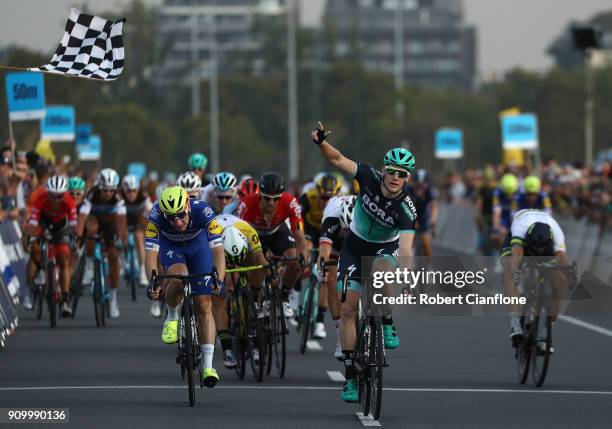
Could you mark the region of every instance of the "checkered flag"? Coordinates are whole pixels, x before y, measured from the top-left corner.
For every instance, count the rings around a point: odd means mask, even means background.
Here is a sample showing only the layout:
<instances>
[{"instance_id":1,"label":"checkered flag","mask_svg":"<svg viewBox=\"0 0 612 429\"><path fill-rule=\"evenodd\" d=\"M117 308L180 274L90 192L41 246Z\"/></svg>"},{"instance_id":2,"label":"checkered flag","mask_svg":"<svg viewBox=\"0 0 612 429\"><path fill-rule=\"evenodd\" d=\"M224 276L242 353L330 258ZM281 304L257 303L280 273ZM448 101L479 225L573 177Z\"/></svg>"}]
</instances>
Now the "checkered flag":
<instances>
[{"instance_id":1,"label":"checkered flag","mask_svg":"<svg viewBox=\"0 0 612 429\"><path fill-rule=\"evenodd\" d=\"M110 21L100 17L81 13L75 8L71 8L69 17L67 21L63 37L49 64L34 68L28 68L32 71L41 71L109 81L115 80L123 71L124 61L124 47L122 35L123 23L127 20Z\"/></svg>"}]
</instances>

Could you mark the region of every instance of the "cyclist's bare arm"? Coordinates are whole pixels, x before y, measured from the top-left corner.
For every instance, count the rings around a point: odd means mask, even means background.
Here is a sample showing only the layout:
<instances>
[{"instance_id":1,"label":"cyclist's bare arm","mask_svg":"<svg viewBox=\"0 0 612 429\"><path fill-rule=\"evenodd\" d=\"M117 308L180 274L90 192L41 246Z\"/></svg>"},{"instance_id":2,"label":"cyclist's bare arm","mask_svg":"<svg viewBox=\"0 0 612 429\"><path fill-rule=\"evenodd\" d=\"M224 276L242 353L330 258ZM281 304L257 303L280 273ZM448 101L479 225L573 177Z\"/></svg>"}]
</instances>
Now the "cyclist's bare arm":
<instances>
[{"instance_id":1,"label":"cyclist's bare arm","mask_svg":"<svg viewBox=\"0 0 612 429\"><path fill-rule=\"evenodd\" d=\"M220 279L224 279L226 272L225 255L224 251L223 246L217 246L211 249L212 252L214 264L217 270Z\"/></svg>"}]
</instances>

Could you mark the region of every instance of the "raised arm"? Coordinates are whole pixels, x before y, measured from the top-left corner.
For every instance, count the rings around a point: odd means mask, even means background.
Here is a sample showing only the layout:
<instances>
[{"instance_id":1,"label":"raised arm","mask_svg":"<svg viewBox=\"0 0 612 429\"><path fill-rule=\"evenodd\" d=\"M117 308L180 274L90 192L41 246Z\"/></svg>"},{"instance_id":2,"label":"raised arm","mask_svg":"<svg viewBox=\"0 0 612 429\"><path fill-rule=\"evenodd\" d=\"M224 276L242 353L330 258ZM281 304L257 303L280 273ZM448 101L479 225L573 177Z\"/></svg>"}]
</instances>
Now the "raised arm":
<instances>
[{"instance_id":1,"label":"raised arm","mask_svg":"<svg viewBox=\"0 0 612 429\"><path fill-rule=\"evenodd\" d=\"M356 162L345 157L341 152L326 141L326 138L332 131L325 131L322 123L318 122L317 128L312 131L311 136L313 142L319 146L321 152L327 161L332 165L348 174L352 177L355 175L357 168Z\"/></svg>"}]
</instances>

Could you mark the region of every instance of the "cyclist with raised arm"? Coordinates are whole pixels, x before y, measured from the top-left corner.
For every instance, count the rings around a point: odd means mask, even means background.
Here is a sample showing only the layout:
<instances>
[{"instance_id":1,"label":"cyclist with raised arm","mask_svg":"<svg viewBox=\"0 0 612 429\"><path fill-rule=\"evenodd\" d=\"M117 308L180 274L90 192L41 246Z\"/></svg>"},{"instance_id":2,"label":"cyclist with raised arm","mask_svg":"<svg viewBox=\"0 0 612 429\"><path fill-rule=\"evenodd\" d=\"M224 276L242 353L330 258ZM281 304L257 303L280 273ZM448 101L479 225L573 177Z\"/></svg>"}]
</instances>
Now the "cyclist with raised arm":
<instances>
[{"instance_id":1,"label":"cyclist with raised arm","mask_svg":"<svg viewBox=\"0 0 612 429\"><path fill-rule=\"evenodd\" d=\"M212 182L202 189L199 199L206 202L215 212L215 214L219 214L223 213L225 207L232 203L236 198L236 193L237 179L232 173L226 172L220 172L214 176Z\"/></svg>"},{"instance_id":2,"label":"cyclist with raised arm","mask_svg":"<svg viewBox=\"0 0 612 429\"><path fill-rule=\"evenodd\" d=\"M346 402L359 402L359 396L353 359L356 343L355 317L358 307L362 285L357 279L368 278L370 273L362 273L362 257L374 257L371 272L392 272L398 267L409 268L410 260L413 254L413 245L417 215L415 206L409 195L407 186L415 166L415 159L411 152L403 148L394 148L385 153L383 172L346 158L341 152L326 141L327 133L319 121L318 127L310 133L313 142L318 145L322 154L331 165L355 178L359 182L360 190L350 226L350 232L341 249L338 266L338 276L347 271L350 277L346 301L342 304L341 313L340 339L342 348L346 380L340 397ZM395 349L400 345L393 322L390 306L384 306L382 319L385 348ZM338 281L338 289L342 288L342 281Z\"/></svg>"},{"instance_id":3,"label":"cyclist with raised arm","mask_svg":"<svg viewBox=\"0 0 612 429\"><path fill-rule=\"evenodd\" d=\"M83 237L85 231L88 238L99 234L103 237L104 246L109 262L109 280L110 285L109 312L111 318L117 318L120 314L117 299L117 291L120 281L120 274L119 253L117 243L117 238L123 243L127 243L127 227L126 206L118 191L120 179L116 171L110 168L106 168L101 170L98 176L96 185L90 189L79 211L78 220L76 229L78 237ZM93 255L96 243L92 240L85 242L87 256L83 283L88 283L93 276Z\"/></svg>"},{"instance_id":4,"label":"cyclist with raised arm","mask_svg":"<svg viewBox=\"0 0 612 429\"><path fill-rule=\"evenodd\" d=\"M337 195L340 190L341 184L335 176L330 173L326 173L317 178L314 188L309 189L300 196L299 201L302 207L302 215L304 222L304 230L307 250L317 247L321 233L321 228L324 211L330 199ZM313 338L321 339L326 337L324 318L327 311L327 288L322 288L319 293L318 298L318 309L317 318L312 335ZM313 264L317 261L311 261Z\"/></svg>"},{"instance_id":5,"label":"cyclist with raised arm","mask_svg":"<svg viewBox=\"0 0 612 429\"><path fill-rule=\"evenodd\" d=\"M153 206L148 219L146 239L145 266L150 280L152 271L157 268L158 258L164 273L168 275L181 275L207 273L211 272L213 265L217 268L220 280L225 277L225 260L222 242L221 228L216 219L213 210L202 201L190 199L185 189L179 186L172 186L163 190L158 202ZM195 310L199 316L199 332L203 363L201 377L207 387L213 387L219 381L219 377L212 365L216 331L213 313L213 279L209 275L191 282ZM182 302L184 293L181 280L173 279L168 282L165 292L167 315L161 337L164 344L175 344L178 340L179 307ZM150 285L147 291L150 298L156 300L160 298L160 289L152 290ZM214 296L218 303L224 303L220 296ZM221 283L222 291L225 286Z\"/></svg>"},{"instance_id":6,"label":"cyclist with raised arm","mask_svg":"<svg viewBox=\"0 0 612 429\"><path fill-rule=\"evenodd\" d=\"M238 216L253 226L261 239L264 249L269 250L274 256L295 257L300 253L306 259L307 255L300 204L294 196L284 190L284 180L277 172L263 173L259 180L260 193L247 196L241 202L238 209ZM301 267L296 259L288 262L282 278L282 285L283 313L286 318L294 317L294 311L288 303L289 293L293 288L300 274Z\"/></svg>"},{"instance_id":7,"label":"cyclist with raised arm","mask_svg":"<svg viewBox=\"0 0 612 429\"><path fill-rule=\"evenodd\" d=\"M125 175L122 181L121 195L125 203L128 228L133 228L137 254L140 267L139 283L143 286L148 286L148 281L144 265L144 252L145 230L148 214L152 207L152 205L145 190L140 185L140 179L134 175Z\"/></svg>"},{"instance_id":8,"label":"cyclist with raised arm","mask_svg":"<svg viewBox=\"0 0 612 429\"><path fill-rule=\"evenodd\" d=\"M29 237L42 235L45 231L49 231L51 238L51 244L54 248L55 255L59 268L59 279L62 295L62 305L61 309L64 316L69 316L73 313L69 304L70 280L71 273L70 266L70 240L74 235L77 218L76 205L73 198L68 192L68 178L56 175L49 178L47 182L46 190L37 194L36 198L32 199L31 211L24 228L24 242L29 242ZM31 256L36 265L40 265L41 259L40 246L32 249Z\"/></svg>"},{"instance_id":9,"label":"cyclist with raised arm","mask_svg":"<svg viewBox=\"0 0 612 429\"><path fill-rule=\"evenodd\" d=\"M526 209L520 211L515 215L509 232L505 238L501 255L504 275L503 280L505 295L511 297L518 297L518 291L517 286L520 281L520 266L524 257L535 257L539 263L554 260L563 267L569 265L566 255L566 249L564 233L558 223L549 213L540 210ZM544 272L552 287L551 316L552 322L556 321L560 308L560 303L568 286L565 276L561 271ZM510 304L510 338L514 346L523 338L523 332L520 322L520 304ZM545 351L545 343L538 340L538 347Z\"/></svg>"},{"instance_id":10,"label":"cyclist with raised arm","mask_svg":"<svg viewBox=\"0 0 612 429\"><path fill-rule=\"evenodd\" d=\"M325 262L332 261L337 261L339 255L344 241L349 232L349 226L351 222L357 196L353 195L347 196L336 196L331 199L326 206L323 215L321 233L319 240L319 257L323 258ZM342 348L340 342L340 331L341 304L336 289L337 265L327 267L326 276L322 276L320 272L321 280L327 289L327 294L328 304L335 327L336 331L337 341L336 349L334 355L335 359L342 360ZM316 323L324 323L322 319L321 320Z\"/></svg>"}]
</instances>

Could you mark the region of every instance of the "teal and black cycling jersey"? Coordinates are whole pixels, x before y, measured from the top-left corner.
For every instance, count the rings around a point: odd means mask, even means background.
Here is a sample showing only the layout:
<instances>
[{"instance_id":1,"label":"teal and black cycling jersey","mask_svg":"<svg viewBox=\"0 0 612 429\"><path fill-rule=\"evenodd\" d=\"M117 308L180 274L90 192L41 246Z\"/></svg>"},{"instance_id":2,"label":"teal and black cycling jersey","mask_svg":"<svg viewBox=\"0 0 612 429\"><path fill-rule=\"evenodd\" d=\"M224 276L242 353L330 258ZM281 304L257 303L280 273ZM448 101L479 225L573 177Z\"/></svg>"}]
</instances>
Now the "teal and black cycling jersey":
<instances>
[{"instance_id":1,"label":"teal and black cycling jersey","mask_svg":"<svg viewBox=\"0 0 612 429\"><path fill-rule=\"evenodd\" d=\"M389 199L384 196L381 189L383 178L382 173L369 166L358 163L354 177L360 184L360 193L357 199L350 228L353 233L363 240L376 243L383 243L395 241L399 238L400 233L414 233L417 214L415 205L409 195L408 187L406 185L401 194L393 199Z\"/></svg>"}]
</instances>

